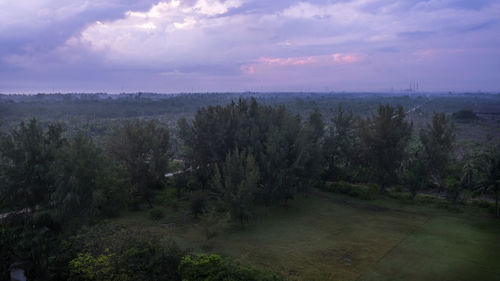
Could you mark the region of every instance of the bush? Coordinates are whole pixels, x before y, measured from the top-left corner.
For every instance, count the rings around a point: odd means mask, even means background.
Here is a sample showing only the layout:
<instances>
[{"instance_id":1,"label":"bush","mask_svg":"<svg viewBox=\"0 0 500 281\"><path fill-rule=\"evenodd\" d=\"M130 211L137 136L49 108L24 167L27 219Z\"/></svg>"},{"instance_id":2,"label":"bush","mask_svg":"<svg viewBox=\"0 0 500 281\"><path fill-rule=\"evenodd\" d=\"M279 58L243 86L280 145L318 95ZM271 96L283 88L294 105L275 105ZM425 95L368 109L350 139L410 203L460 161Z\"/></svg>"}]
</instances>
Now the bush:
<instances>
[{"instance_id":1,"label":"bush","mask_svg":"<svg viewBox=\"0 0 500 281\"><path fill-rule=\"evenodd\" d=\"M397 185L388 189L386 194L391 198L404 201L411 200L413 199L413 197L411 193L405 190L402 186L398 185Z\"/></svg>"},{"instance_id":2,"label":"bush","mask_svg":"<svg viewBox=\"0 0 500 281\"><path fill-rule=\"evenodd\" d=\"M197 280L212 281L273 281L282 280L278 275L265 271L259 270L249 266L243 266L239 264L228 261L217 255L203 255L191 256L186 256L182 258L179 268L180 275L183 281L199 281Z\"/></svg>"},{"instance_id":3,"label":"bush","mask_svg":"<svg viewBox=\"0 0 500 281\"><path fill-rule=\"evenodd\" d=\"M473 200L472 203L473 205L478 207L481 208L485 208L485 209L487 208L494 207L494 204L491 203L487 201L483 200Z\"/></svg>"},{"instance_id":4,"label":"bush","mask_svg":"<svg viewBox=\"0 0 500 281\"><path fill-rule=\"evenodd\" d=\"M182 257L185 253L173 242L170 242L165 246L154 240L141 240L137 241L130 241L118 257L116 266L121 277L120 280L163 280L167 281L180 280L178 273L178 269Z\"/></svg>"},{"instance_id":5,"label":"bush","mask_svg":"<svg viewBox=\"0 0 500 281\"><path fill-rule=\"evenodd\" d=\"M416 201L420 203L428 203L426 204L432 203L436 203L436 205L439 201L443 201L445 199L441 199L436 197L432 195L426 194L417 194L416 197Z\"/></svg>"},{"instance_id":6,"label":"bush","mask_svg":"<svg viewBox=\"0 0 500 281\"><path fill-rule=\"evenodd\" d=\"M112 279L113 271L112 267L111 262L112 255L101 255L95 258L89 253L83 254L79 253L77 257L69 262L69 272L70 272L68 280L73 281L89 281L93 280L98 281L102 280L103 281Z\"/></svg>"},{"instance_id":7,"label":"bush","mask_svg":"<svg viewBox=\"0 0 500 281\"><path fill-rule=\"evenodd\" d=\"M162 206L166 206L173 209L173 210L177 210L181 205L182 207L183 200L178 196L177 191L174 187L168 187L162 190L158 190L154 192L154 204L160 205Z\"/></svg>"},{"instance_id":8,"label":"bush","mask_svg":"<svg viewBox=\"0 0 500 281\"><path fill-rule=\"evenodd\" d=\"M161 207L154 207L149 211L149 215L151 219L155 220L159 220L165 217L165 209Z\"/></svg>"},{"instance_id":9,"label":"bush","mask_svg":"<svg viewBox=\"0 0 500 281\"><path fill-rule=\"evenodd\" d=\"M468 122L477 120L480 118L471 110L463 109L461 110L456 112L452 114L453 119L454 119L457 121L464 122Z\"/></svg>"},{"instance_id":10,"label":"bush","mask_svg":"<svg viewBox=\"0 0 500 281\"><path fill-rule=\"evenodd\" d=\"M50 265L51 271L48 280L95 280L126 281L158 280L169 281L180 281L178 270L182 256L187 255L172 241L162 242L158 237L151 233L143 231L133 231L120 226L104 225L87 229L62 242L57 255Z\"/></svg>"},{"instance_id":11,"label":"bush","mask_svg":"<svg viewBox=\"0 0 500 281\"><path fill-rule=\"evenodd\" d=\"M381 188L377 185L373 184L367 185L353 184L343 181L336 182L330 183L325 186L325 191L344 194L362 199L369 200L374 198L377 192Z\"/></svg>"}]
</instances>

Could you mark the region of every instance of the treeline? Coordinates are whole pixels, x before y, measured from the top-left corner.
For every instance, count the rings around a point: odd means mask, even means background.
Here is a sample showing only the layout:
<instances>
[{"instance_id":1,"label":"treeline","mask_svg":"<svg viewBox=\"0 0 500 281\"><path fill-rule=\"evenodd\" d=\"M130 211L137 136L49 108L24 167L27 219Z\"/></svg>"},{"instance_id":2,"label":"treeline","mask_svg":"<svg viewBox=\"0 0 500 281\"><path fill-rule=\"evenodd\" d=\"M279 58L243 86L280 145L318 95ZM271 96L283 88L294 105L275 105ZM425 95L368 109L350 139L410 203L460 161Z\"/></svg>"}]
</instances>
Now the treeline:
<instances>
[{"instance_id":1,"label":"treeline","mask_svg":"<svg viewBox=\"0 0 500 281\"><path fill-rule=\"evenodd\" d=\"M141 121L127 122L111 134L103 147L98 147L91 138L82 133L70 138L65 138L61 124L51 124L45 129L34 119L26 123L22 122L14 129L0 137L0 204L2 212L6 212L1 219L0 238L3 244L0 246L2 274L8 274L8 266L17 260L30 260L27 270L32 279L45 280L50 261L49 257L59 253L60 239L74 233L83 225L96 222L102 217L115 215L124 208L136 206L145 202L150 204L152 190L163 188L166 180L165 175L170 157L169 132L156 121Z\"/></svg>"},{"instance_id":2,"label":"treeline","mask_svg":"<svg viewBox=\"0 0 500 281\"><path fill-rule=\"evenodd\" d=\"M127 121L113 130L99 145L85 133L66 135L61 124L56 123L43 127L34 119L4 133L0 139L0 204L2 211L11 213L1 218L0 240L10 242L0 245L0 272L5 276L9 265L18 260L29 261L27 270L32 280L45 280L48 276L76 274L71 280L99 280L74 273L95 265L100 273L100 263L106 263L107 255L121 256L124 252L108 253L78 249L61 259L67 245L62 242L75 237L82 225L97 223L103 217L116 215L125 208L134 210L156 206L163 191L173 190L178 200L187 199L192 216L215 226L227 217L243 226L261 206L284 205L298 194L308 194L312 187L364 197L363 193L382 195L395 186L403 186L414 199L423 189L433 189L443 194L453 203L461 201L461 191L480 192L493 192L497 202L500 189L500 155L496 148L479 155L458 159L454 154L455 129L449 118L443 113L435 114L426 128L415 130L401 106L381 105L371 116L361 117L339 107L333 119L325 121L319 110L314 110L305 120L281 106L264 105L253 99L241 99L228 105L199 108L192 120L180 119L177 127L182 158L174 162L172 148L173 140L169 129L157 120L141 120ZM179 162L184 163L176 176L165 177ZM120 270L120 259L109 270L118 274L128 275ZM148 259L158 255L151 251L137 254ZM161 217L163 211L153 207L152 217ZM207 239L215 234L207 226Z\"/></svg>"},{"instance_id":3,"label":"treeline","mask_svg":"<svg viewBox=\"0 0 500 281\"><path fill-rule=\"evenodd\" d=\"M447 197L454 203L459 201L463 190L474 192L486 188L492 190L498 199L498 184L491 178L498 178L499 156L495 148L482 154L458 159L454 153L455 130L450 118L443 113L435 114L430 124L416 132L401 106L382 105L370 116L362 118L340 108L330 122L325 122L317 109L305 120L301 120L300 116L292 114L283 108L263 105L253 100L240 100L225 106L217 106L200 109L190 123L184 119L179 120L180 137L184 144L184 155L187 166L191 168L202 190L206 191L208 197L223 202L234 218L242 221L248 217L255 205L284 204L298 192L306 192L312 186L328 189L329 182L371 183L370 192L383 193L393 186L402 186L408 190L413 198L423 189L433 189Z\"/></svg>"}]
</instances>

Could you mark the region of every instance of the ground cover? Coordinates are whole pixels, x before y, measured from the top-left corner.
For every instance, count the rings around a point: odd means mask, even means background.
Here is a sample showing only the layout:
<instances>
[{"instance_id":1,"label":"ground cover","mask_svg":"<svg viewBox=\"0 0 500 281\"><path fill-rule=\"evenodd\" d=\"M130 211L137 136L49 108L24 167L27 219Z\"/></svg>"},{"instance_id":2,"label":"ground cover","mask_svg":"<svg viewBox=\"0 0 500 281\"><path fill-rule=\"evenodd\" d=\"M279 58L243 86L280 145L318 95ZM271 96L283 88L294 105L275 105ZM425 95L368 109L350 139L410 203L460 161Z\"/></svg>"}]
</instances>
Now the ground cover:
<instances>
[{"instance_id":1,"label":"ground cover","mask_svg":"<svg viewBox=\"0 0 500 281\"><path fill-rule=\"evenodd\" d=\"M230 227L216 237L207 242L203 233L203 228L196 220L188 219L181 211L173 212L160 222L149 220L146 212L132 213L112 221L148 230L175 239L182 247L191 249L195 253L217 253L239 261L280 272L291 280L498 280L500 276L500 221L468 211L457 213L428 206L401 204L393 200L364 201L329 193L315 192L306 197L296 199L288 206L262 210L262 214L248 223L244 228Z\"/></svg>"}]
</instances>

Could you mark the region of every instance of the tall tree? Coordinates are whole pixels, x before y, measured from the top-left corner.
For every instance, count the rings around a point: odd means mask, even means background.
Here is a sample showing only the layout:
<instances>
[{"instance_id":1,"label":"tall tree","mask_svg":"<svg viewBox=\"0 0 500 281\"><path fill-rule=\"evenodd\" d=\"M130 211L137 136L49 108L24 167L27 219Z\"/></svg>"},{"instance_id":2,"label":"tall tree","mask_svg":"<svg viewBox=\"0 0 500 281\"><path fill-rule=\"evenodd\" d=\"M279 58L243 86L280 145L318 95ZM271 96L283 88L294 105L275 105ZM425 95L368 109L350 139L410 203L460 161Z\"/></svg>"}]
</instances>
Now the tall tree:
<instances>
[{"instance_id":1,"label":"tall tree","mask_svg":"<svg viewBox=\"0 0 500 281\"><path fill-rule=\"evenodd\" d=\"M355 150L356 136L355 125L355 120L352 112L346 112L340 105L337 112L337 115L332 118L331 123L329 127L328 134L325 139L324 148L324 158L326 170L326 179L335 180L345 179L347 171L352 164L354 159L356 159Z\"/></svg>"},{"instance_id":2,"label":"tall tree","mask_svg":"<svg viewBox=\"0 0 500 281\"><path fill-rule=\"evenodd\" d=\"M265 143L265 148L264 152L259 160L260 169L263 180L259 194L261 199L265 204L280 203L286 204L289 199L293 199L295 193L300 187L304 187L304 182L308 179L303 176L303 166L301 162L301 155L304 149L301 140L301 131L300 116L289 115L283 107L279 107L273 117L272 129L268 132L268 137Z\"/></svg>"},{"instance_id":3,"label":"tall tree","mask_svg":"<svg viewBox=\"0 0 500 281\"><path fill-rule=\"evenodd\" d=\"M53 163L56 157L56 153L63 145L65 141L62 137L62 126L58 124L49 125L48 130L44 130L34 118L27 123L22 122L14 129L10 133L3 136L0 142L1 169L0 200L3 206L15 211L27 208L34 210L36 208L46 209L50 204L50 195L54 190L55 186L55 182L50 172Z\"/></svg>"},{"instance_id":4,"label":"tall tree","mask_svg":"<svg viewBox=\"0 0 500 281\"><path fill-rule=\"evenodd\" d=\"M278 202L285 202L290 199L299 185L303 184L304 167L307 157L303 150L305 142L303 136L308 135L313 139L313 134L304 134L300 117L289 113L284 107L272 107L259 104L254 98L249 101L241 100L225 106L212 106L200 109L191 123L184 119L179 120L180 136L184 144L184 154L189 166L196 169L196 173L201 179L202 183L207 184L212 176L215 166L225 162L228 153L232 153L236 150L246 152L254 156L260 172L259 199L267 204Z\"/></svg>"},{"instance_id":5,"label":"tall tree","mask_svg":"<svg viewBox=\"0 0 500 281\"><path fill-rule=\"evenodd\" d=\"M407 188L410 192L414 201L418 192L424 188L427 183L428 179L428 174L427 163L425 158L421 149L420 149L415 152L414 156L409 159L406 164L406 168L403 174L403 181Z\"/></svg>"},{"instance_id":6,"label":"tall tree","mask_svg":"<svg viewBox=\"0 0 500 281\"><path fill-rule=\"evenodd\" d=\"M222 204L226 206L229 210L232 218L239 221L243 225L245 221L251 216L252 208L254 203L259 181L259 171L253 156L244 152L242 153L235 151L234 153L228 154L224 163L215 167L214 176L212 179L212 186L215 192L219 193Z\"/></svg>"},{"instance_id":7,"label":"tall tree","mask_svg":"<svg viewBox=\"0 0 500 281\"><path fill-rule=\"evenodd\" d=\"M115 130L108 140L107 147L109 151L127 170L130 176L130 180L134 188L132 195L136 195L142 200L151 204L152 189L163 187L168 166L169 159L171 158L169 143L169 131L165 128L161 127L157 120L145 121L136 120L132 122L126 122L123 127Z\"/></svg>"},{"instance_id":8,"label":"tall tree","mask_svg":"<svg viewBox=\"0 0 500 281\"><path fill-rule=\"evenodd\" d=\"M299 176L302 181L299 188L303 190L307 189L309 185L319 186L323 168L322 164L323 147L325 127L321 113L317 108L312 112L311 112L307 121L304 125L304 127L301 131L300 138L300 148L301 146L297 167Z\"/></svg>"},{"instance_id":9,"label":"tall tree","mask_svg":"<svg viewBox=\"0 0 500 281\"><path fill-rule=\"evenodd\" d=\"M360 119L359 126L359 135L362 147L363 155L375 171L375 179L384 186L398 181L397 171L406 155L406 151L412 132L412 123L405 121L406 115L401 105L397 109L389 105L380 105L376 114L372 114L372 116L365 119Z\"/></svg>"},{"instance_id":10,"label":"tall tree","mask_svg":"<svg viewBox=\"0 0 500 281\"><path fill-rule=\"evenodd\" d=\"M444 113L433 114L432 122L425 129L421 129L419 134L420 140L423 145L424 153L428 167L429 173L432 181L435 185L440 187L445 177L446 170L452 156L453 148L453 143L455 139L455 134L453 125Z\"/></svg>"},{"instance_id":11,"label":"tall tree","mask_svg":"<svg viewBox=\"0 0 500 281\"><path fill-rule=\"evenodd\" d=\"M50 197L52 204L51 212L54 219L68 229L75 229L92 218L101 215L109 215L117 212L126 200L125 195L128 187L127 177L116 164L105 156L89 137L80 133L59 151L51 172L55 180L55 188Z\"/></svg>"}]
</instances>

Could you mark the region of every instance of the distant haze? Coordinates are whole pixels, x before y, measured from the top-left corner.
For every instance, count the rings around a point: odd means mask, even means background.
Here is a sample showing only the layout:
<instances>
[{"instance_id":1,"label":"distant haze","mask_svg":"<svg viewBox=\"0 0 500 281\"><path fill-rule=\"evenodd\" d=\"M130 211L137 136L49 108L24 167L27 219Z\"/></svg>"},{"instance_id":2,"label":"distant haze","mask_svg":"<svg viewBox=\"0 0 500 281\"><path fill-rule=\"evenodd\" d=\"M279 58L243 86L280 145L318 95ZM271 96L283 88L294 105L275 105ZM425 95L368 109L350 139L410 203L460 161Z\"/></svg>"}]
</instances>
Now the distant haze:
<instances>
[{"instance_id":1,"label":"distant haze","mask_svg":"<svg viewBox=\"0 0 500 281\"><path fill-rule=\"evenodd\" d=\"M315 1L275 0L180 0L162 1L140 0L25 0L0 2L0 93L73 92L199 92L232 91L380 91L412 89L427 91L500 91L500 0L405 0L319 0Z\"/></svg>"}]
</instances>

